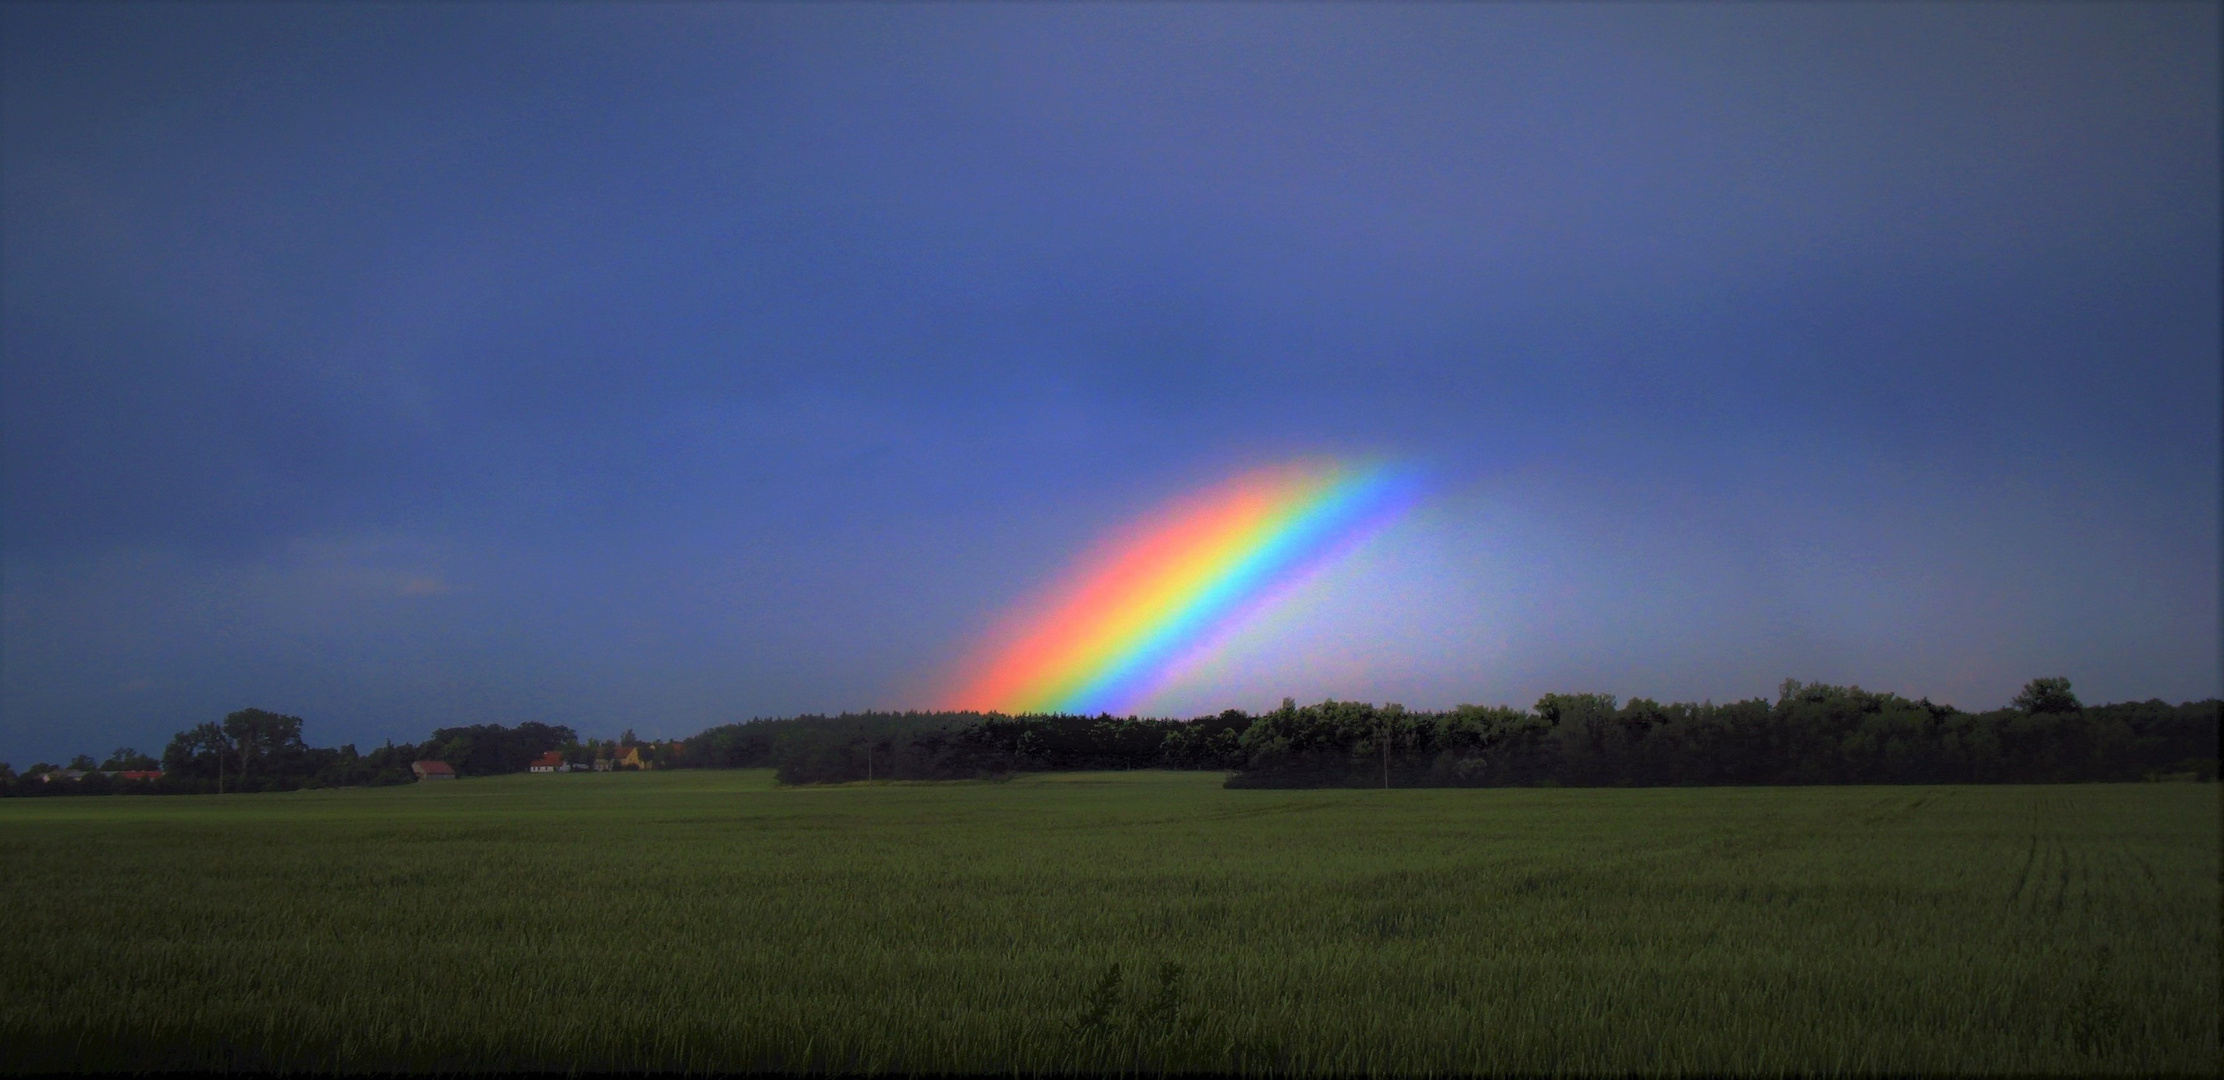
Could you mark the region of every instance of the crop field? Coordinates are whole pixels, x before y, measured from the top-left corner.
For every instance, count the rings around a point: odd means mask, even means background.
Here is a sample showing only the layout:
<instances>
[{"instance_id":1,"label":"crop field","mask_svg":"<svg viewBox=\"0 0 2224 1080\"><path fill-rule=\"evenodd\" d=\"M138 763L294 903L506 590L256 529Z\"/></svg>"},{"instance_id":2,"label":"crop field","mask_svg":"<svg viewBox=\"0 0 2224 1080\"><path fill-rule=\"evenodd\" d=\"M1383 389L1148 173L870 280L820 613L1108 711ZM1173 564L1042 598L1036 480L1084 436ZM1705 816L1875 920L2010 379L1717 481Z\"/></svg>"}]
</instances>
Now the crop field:
<instances>
[{"instance_id":1,"label":"crop field","mask_svg":"<svg viewBox=\"0 0 2224 1080\"><path fill-rule=\"evenodd\" d=\"M1654 789L1223 790L1218 773L1054 773L1007 782L778 788L765 771L501 777L439 785L224 797L17 799L0 803L0 1063L9 1068L627 1069L898 1071L1783 1072L2217 1073L2219 1050L2219 793L2215 784Z\"/></svg>"}]
</instances>

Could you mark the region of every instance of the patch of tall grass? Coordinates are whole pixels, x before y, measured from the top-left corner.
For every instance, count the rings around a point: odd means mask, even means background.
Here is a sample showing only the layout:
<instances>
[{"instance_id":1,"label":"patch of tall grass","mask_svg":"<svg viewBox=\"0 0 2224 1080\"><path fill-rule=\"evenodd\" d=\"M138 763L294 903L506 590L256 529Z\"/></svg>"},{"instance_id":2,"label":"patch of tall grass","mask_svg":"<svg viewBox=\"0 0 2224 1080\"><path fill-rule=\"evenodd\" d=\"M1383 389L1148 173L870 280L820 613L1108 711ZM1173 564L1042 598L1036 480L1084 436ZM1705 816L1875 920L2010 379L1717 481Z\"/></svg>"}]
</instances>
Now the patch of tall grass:
<instances>
[{"instance_id":1,"label":"patch of tall grass","mask_svg":"<svg viewBox=\"0 0 2224 1080\"><path fill-rule=\"evenodd\" d=\"M763 771L504 777L443 785L213 798L12 801L0 805L1 1063L14 1070L263 1067L330 1069L767 1069L844 1071L1778 1072L2215 1072L2218 1041L2218 788L2204 784L1857 788L1222 790L1217 773L1050 774L1003 783L778 788Z\"/></svg>"}]
</instances>

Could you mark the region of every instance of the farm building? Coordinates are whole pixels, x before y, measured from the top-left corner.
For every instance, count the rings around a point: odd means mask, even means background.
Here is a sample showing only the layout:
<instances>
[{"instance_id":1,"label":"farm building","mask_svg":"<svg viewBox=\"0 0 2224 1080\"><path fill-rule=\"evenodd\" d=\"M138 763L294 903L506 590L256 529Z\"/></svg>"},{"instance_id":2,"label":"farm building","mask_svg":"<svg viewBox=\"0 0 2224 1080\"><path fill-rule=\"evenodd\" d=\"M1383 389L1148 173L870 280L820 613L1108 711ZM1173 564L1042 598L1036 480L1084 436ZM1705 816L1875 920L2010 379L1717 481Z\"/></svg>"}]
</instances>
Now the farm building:
<instances>
[{"instance_id":1,"label":"farm building","mask_svg":"<svg viewBox=\"0 0 2224 1080\"><path fill-rule=\"evenodd\" d=\"M453 768L445 762L436 760L423 760L413 763L412 770L419 780L453 780L458 777Z\"/></svg>"},{"instance_id":2,"label":"farm building","mask_svg":"<svg viewBox=\"0 0 2224 1080\"><path fill-rule=\"evenodd\" d=\"M625 769L640 770L648 767L641 757L639 747L623 747L625 748L611 750L612 755L608 769ZM598 769L602 763L598 761Z\"/></svg>"},{"instance_id":3,"label":"farm building","mask_svg":"<svg viewBox=\"0 0 2224 1080\"><path fill-rule=\"evenodd\" d=\"M529 766L529 771L535 773L549 773L569 771L569 766L564 760L560 752L551 750L545 753L531 762Z\"/></svg>"}]
</instances>

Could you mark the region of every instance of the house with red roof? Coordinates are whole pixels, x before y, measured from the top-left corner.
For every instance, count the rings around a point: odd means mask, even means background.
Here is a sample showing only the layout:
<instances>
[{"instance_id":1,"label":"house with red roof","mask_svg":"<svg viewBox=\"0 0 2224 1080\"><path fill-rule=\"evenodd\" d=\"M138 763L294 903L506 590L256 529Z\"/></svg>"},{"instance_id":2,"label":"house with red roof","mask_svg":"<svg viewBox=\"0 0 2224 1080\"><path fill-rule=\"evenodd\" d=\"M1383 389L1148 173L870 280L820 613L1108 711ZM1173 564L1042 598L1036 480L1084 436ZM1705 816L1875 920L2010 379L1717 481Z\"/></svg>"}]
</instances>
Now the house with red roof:
<instances>
[{"instance_id":1,"label":"house with red roof","mask_svg":"<svg viewBox=\"0 0 2224 1080\"><path fill-rule=\"evenodd\" d=\"M439 780L456 780L457 775L454 769L444 761L432 760L420 760L412 764L412 771L420 781Z\"/></svg>"},{"instance_id":2,"label":"house with red roof","mask_svg":"<svg viewBox=\"0 0 2224 1080\"><path fill-rule=\"evenodd\" d=\"M569 771L569 767L560 752L551 750L545 753L530 763L529 771L533 773L552 773Z\"/></svg>"}]
</instances>

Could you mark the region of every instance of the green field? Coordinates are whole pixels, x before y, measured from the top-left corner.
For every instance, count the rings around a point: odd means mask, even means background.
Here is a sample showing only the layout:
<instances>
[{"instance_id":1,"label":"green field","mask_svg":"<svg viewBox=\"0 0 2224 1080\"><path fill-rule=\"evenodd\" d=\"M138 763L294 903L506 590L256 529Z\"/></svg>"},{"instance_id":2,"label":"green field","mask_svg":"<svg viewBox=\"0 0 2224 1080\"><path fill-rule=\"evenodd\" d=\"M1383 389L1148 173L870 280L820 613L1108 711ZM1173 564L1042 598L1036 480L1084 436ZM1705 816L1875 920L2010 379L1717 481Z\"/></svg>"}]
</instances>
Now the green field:
<instances>
[{"instance_id":1,"label":"green field","mask_svg":"<svg viewBox=\"0 0 2224 1080\"><path fill-rule=\"evenodd\" d=\"M1217 773L1053 774L989 783L778 789L762 771L503 777L450 784L225 797L16 799L0 802L0 1045L6 1067L637 1068L994 1071L1698 1071L2217 1072L2219 1057L2219 792L2214 784L1720 789L1222 790Z\"/></svg>"}]
</instances>

